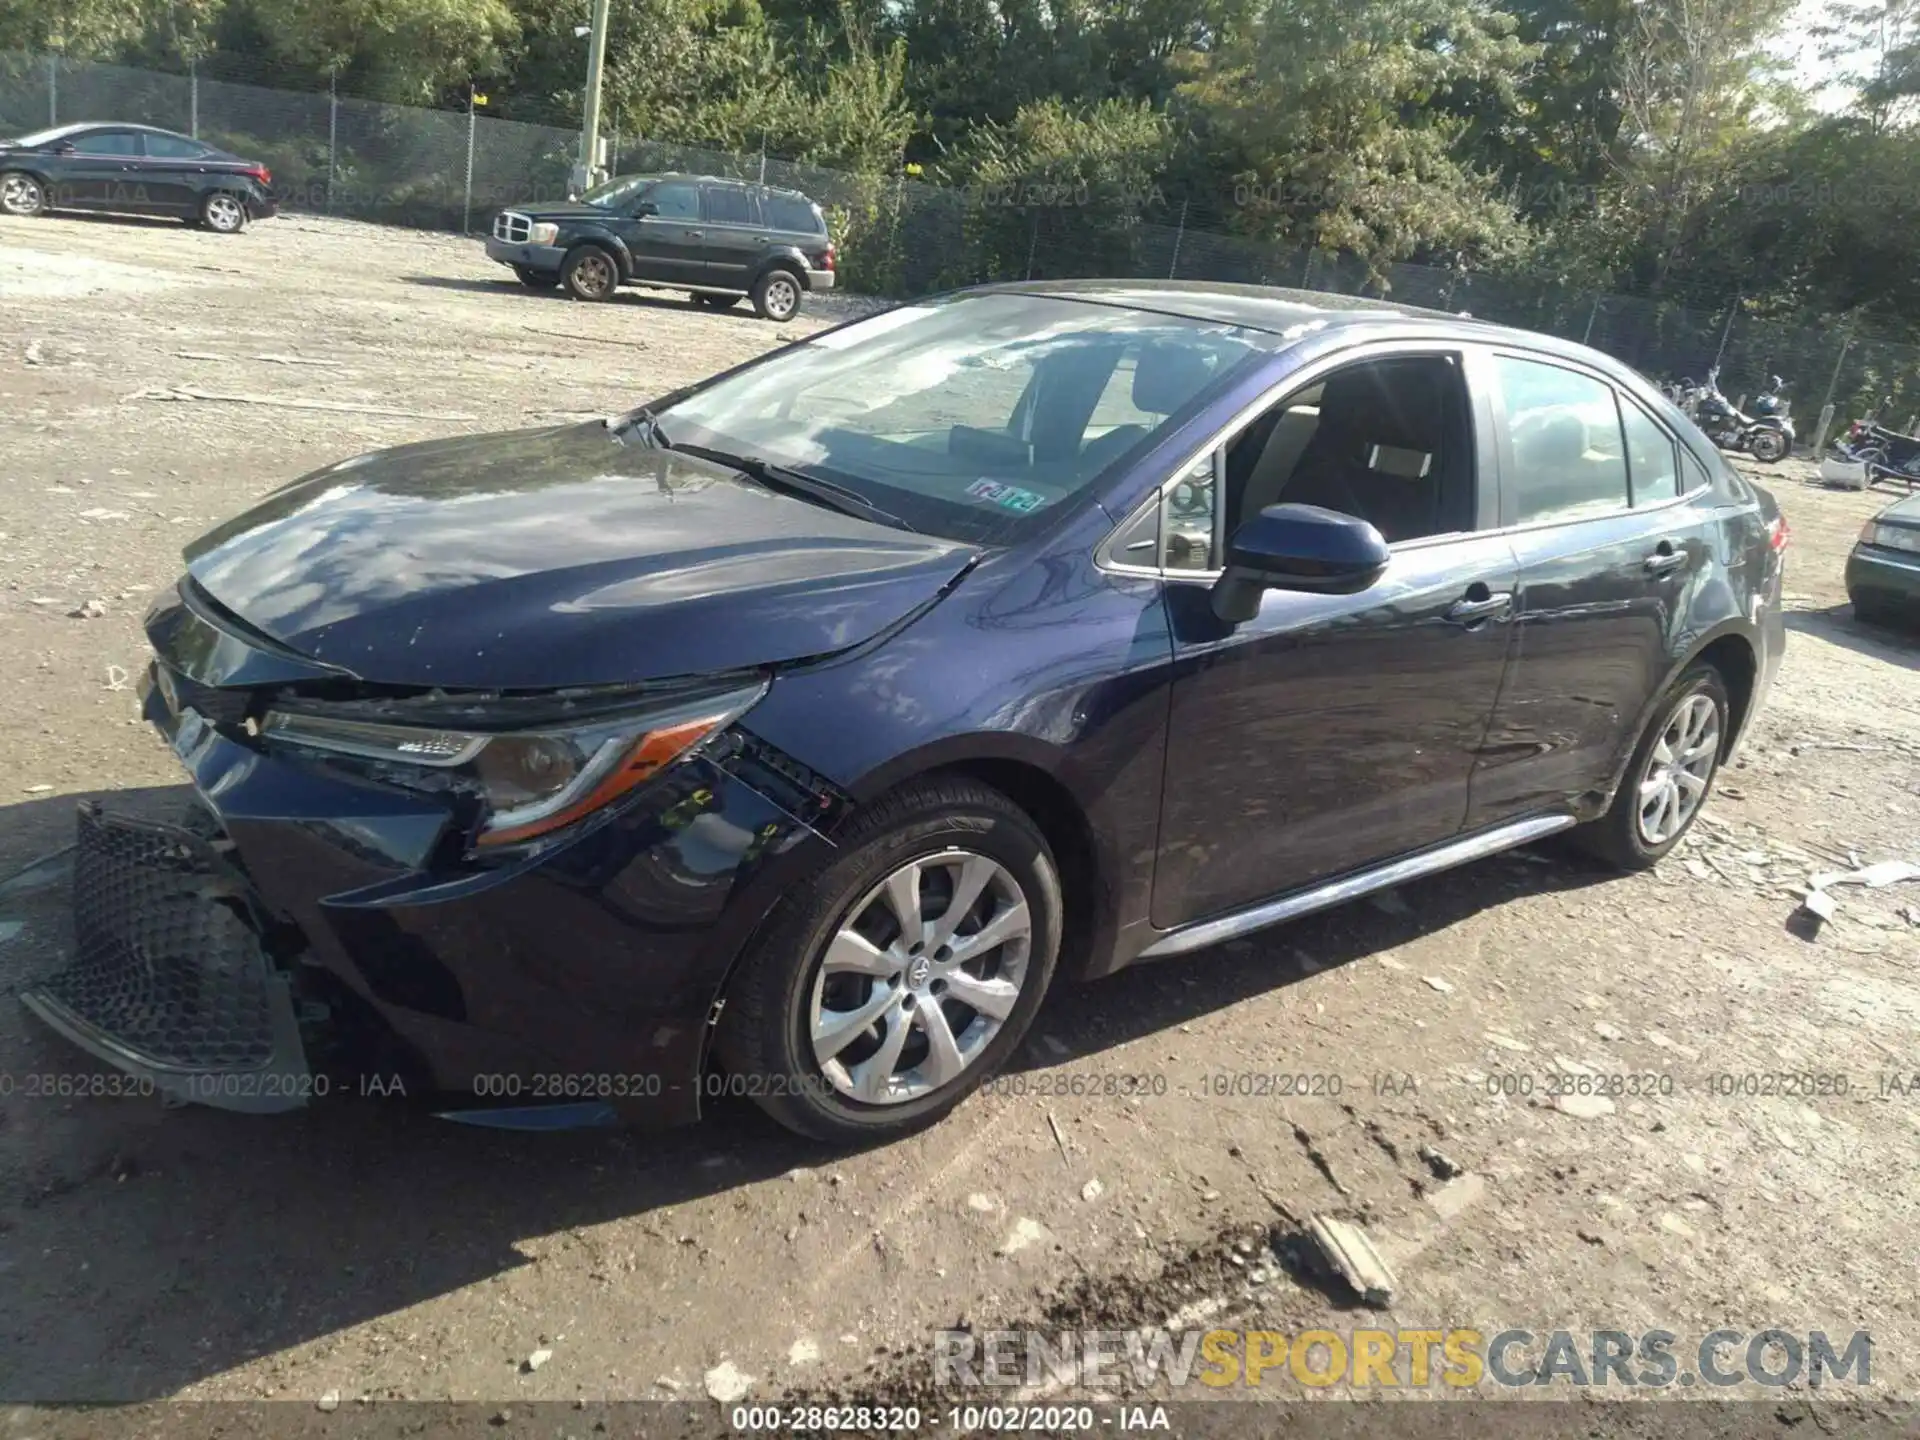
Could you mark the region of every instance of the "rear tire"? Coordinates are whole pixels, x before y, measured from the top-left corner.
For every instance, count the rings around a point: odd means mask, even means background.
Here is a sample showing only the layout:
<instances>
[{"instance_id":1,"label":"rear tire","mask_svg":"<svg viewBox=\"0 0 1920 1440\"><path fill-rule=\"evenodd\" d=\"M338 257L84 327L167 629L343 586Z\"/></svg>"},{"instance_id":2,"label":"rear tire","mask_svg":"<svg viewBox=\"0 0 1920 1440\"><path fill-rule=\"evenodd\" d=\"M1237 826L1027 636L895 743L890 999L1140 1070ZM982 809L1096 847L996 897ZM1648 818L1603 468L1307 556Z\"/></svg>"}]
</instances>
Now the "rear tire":
<instances>
[{"instance_id":1,"label":"rear tire","mask_svg":"<svg viewBox=\"0 0 1920 1440\"><path fill-rule=\"evenodd\" d=\"M612 254L597 245L580 245L569 252L562 266L561 279L566 290L575 299L593 302L609 301L617 291L619 277L617 264Z\"/></svg>"},{"instance_id":2,"label":"rear tire","mask_svg":"<svg viewBox=\"0 0 1920 1440\"><path fill-rule=\"evenodd\" d=\"M1754 458L1764 463L1778 463L1786 457L1791 447L1784 432L1767 427L1755 432L1749 442L1749 448Z\"/></svg>"},{"instance_id":3,"label":"rear tire","mask_svg":"<svg viewBox=\"0 0 1920 1440\"><path fill-rule=\"evenodd\" d=\"M36 216L47 212L46 190L35 177L18 171L0 172L0 213L22 218Z\"/></svg>"},{"instance_id":4,"label":"rear tire","mask_svg":"<svg viewBox=\"0 0 1920 1440\"><path fill-rule=\"evenodd\" d=\"M526 266L517 265L512 268L520 283L529 289L546 290L558 287L562 281L560 275L555 272L539 270Z\"/></svg>"},{"instance_id":5,"label":"rear tire","mask_svg":"<svg viewBox=\"0 0 1920 1440\"><path fill-rule=\"evenodd\" d=\"M755 282L749 295L755 311L762 318L785 324L801 312L804 284L793 270L783 267L776 267L764 272Z\"/></svg>"},{"instance_id":6,"label":"rear tire","mask_svg":"<svg viewBox=\"0 0 1920 1440\"><path fill-rule=\"evenodd\" d=\"M896 1139L938 1121L996 1072L1023 1039L1052 979L1060 944L1063 905L1058 870L1043 835L1024 811L1002 793L964 779L949 778L916 782L882 799L850 822L831 865L782 899L746 955L729 987L715 1050L722 1065L772 1118L799 1134L842 1146ZM895 906L911 906L917 936ZM970 954L966 942L975 935L989 942Z\"/></svg>"},{"instance_id":7,"label":"rear tire","mask_svg":"<svg viewBox=\"0 0 1920 1440\"><path fill-rule=\"evenodd\" d=\"M1718 670L1702 663L1688 668L1667 692L1636 746L1620 787L1605 815L1575 830L1572 836L1582 847L1615 868L1628 872L1650 868L1678 845L1705 806L1725 751L1731 712L1728 694Z\"/></svg>"},{"instance_id":8,"label":"rear tire","mask_svg":"<svg viewBox=\"0 0 1920 1440\"><path fill-rule=\"evenodd\" d=\"M248 218L245 203L236 196L223 192L217 192L206 196L201 205L199 215L200 222L206 228L220 234L237 234L245 228Z\"/></svg>"}]
</instances>

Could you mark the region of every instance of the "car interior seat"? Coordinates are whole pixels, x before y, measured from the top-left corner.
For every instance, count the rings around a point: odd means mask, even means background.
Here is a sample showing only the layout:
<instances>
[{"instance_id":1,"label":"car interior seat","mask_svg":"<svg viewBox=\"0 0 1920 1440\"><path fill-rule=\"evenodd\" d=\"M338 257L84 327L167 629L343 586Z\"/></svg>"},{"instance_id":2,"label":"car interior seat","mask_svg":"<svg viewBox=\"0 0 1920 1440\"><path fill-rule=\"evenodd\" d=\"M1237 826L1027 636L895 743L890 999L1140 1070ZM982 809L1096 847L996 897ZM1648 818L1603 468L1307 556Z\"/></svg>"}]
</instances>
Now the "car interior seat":
<instances>
[{"instance_id":1,"label":"car interior seat","mask_svg":"<svg viewBox=\"0 0 1920 1440\"><path fill-rule=\"evenodd\" d=\"M1459 381L1449 360L1425 357L1357 366L1328 378L1323 389L1317 423L1291 475L1270 503L1302 503L1367 519L1391 543L1465 528L1470 523L1471 493L1460 477L1467 473L1464 416L1459 413Z\"/></svg>"}]
</instances>

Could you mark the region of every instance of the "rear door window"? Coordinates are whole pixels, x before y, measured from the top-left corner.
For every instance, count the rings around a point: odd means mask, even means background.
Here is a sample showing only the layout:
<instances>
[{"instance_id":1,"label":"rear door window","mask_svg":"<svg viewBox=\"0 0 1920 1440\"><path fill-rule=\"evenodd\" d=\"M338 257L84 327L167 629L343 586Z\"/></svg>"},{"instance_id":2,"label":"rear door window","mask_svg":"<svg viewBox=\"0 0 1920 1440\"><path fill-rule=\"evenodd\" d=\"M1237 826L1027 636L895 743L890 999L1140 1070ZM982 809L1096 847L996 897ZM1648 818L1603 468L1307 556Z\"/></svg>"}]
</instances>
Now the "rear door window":
<instances>
[{"instance_id":1,"label":"rear door window","mask_svg":"<svg viewBox=\"0 0 1920 1440\"><path fill-rule=\"evenodd\" d=\"M1507 418L1510 464L1507 484L1516 525L1575 520L1618 512L1630 505L1629 477L1620 421L1612 386L1592 377L1553 364L1501 355L1493 361Z\"/></svg>"},{"instance_id":2,"label":"rear door window","mask_svg":"<svg viewBox=\"0 0 1920 1440\"><path fill-rule=\"evenodd\" d=\"M1630 397L1621 395L1621 409L1632 490L1632 501L1635 506L1654 505L1676 497L1680 493L1676 442Z\"/></svg>"},{"instance_id":3,"label":"rear door window","mask_svg":"<svg viewBox=\"0 0 1920 1440\"><path fill-rule=\"evenodd\" d=\"M707 186L705 190L706 218L709 222L750 226L758 223L757 209L752 196L743 189L730 186Z\"/></svg>"},{"instance_id":4,"label":"rear door window","mask_svg":"<svg viewBox=\"0 0 1920 1440\"><path fill-rule=\"evenodd\" d=\"M204 158L209 152L209 147L192 140L166 135L148 134L144 137L146 154L153 158L182 160Z\"/></svg>"}]
</instances>

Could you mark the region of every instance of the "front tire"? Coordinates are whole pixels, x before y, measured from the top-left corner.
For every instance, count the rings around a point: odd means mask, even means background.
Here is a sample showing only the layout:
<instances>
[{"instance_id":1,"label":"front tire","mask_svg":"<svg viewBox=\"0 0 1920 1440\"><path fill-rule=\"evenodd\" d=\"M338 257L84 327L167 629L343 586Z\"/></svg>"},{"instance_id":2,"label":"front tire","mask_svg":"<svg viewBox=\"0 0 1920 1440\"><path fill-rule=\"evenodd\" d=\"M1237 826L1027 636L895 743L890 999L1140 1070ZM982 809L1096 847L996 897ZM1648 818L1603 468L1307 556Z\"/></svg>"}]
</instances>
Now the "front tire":
<instances>
[{"instance_id":1,"label":"front tire","mask_svg":"<svg viewBox=\"0 0 1920 1440\"><path fill-rule=\"evenodd\" d=\"M11 171L0 173L0 213L23 218L44 214L47 208L45 189L35 177L21 172Z\"/></svg>"},{"instance_id":2,"label":"front tire","mask_svg":"<svg viewBox=\"0 0 1920 1440\"><path fill-rule=\"evenodd\" d=\"M792 270L776 267L765 272L755 281L750 294L750 299L757 314L762 318L785 324L801 312L803 290L802 282Z\"/></svg>"},{"instance_id":3,"label":"front tire","mask_svg":"<svg viewBox=\"0 0 1920 1440\"><path fill-rule=\"evenodd\" d=\"M937 1121L992 1075L1022 1041L1051 981L1059 950L1063 907L1058 870L1044 836L1026 813L1002 793L966 780L951 778L917 782L882 799L850 823L833 864L780 902L731 983L716 1044L719 1059L776 1121L800 1134L842 1146L896 1139Z\"/></svg>"},{"instance_id":4,"label":"front tire","mask_svg":"<svg viewBox=\"0 0 1920 1440\"><path fill-rule=\"evenodd\" d=\"M1710 665L1694 665L1682 674L1664 698L1638 744L1608 813L1574 833L1588 850L1614 867L1628 872L1650 868L1677 846L1706 804L1726 747L1731 711L1728 694L1719 672Z\"/></svg>"},{"instance_id":5,"label":"front tire","mask_svg":"<svg viewBox=\"0 0 1920 1440\"><path fill-rule=\"evenodd\" d=\"M595 245L581 245L570 252L563 263L561 279L566 290L575 299L593 302L609 301L617 289L619 276L616 260L607 250Z\"/></svg>"},{"instance_id":6,"label":"front tire","mask_svg":"<svg viewBox=\"0 0 1920 1440\"><path fill-rule=\"evenodd\" d=\"M245 228L248 218L245 204L238 197L224 193L215 193L207 196L202 203L199 217L202 225L216 233L225 234L236 234Z\"/></svg>"}]
</instances>

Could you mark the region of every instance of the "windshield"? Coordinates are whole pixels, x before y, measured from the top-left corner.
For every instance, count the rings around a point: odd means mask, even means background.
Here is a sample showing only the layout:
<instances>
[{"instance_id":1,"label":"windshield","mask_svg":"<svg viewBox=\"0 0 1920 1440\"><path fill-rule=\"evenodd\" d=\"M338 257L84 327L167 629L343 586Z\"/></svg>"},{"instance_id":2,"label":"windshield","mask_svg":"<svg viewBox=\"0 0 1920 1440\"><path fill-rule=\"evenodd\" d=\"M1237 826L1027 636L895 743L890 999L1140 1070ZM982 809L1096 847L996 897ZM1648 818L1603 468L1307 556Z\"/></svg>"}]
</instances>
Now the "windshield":
<instances>
[{"instance_id":1,"label":"windshield","mask_svg":"<svg viewBox=\"0 0 1920 1440\"><path fill-rule=\"evenodd\" d=\"M687 443L761 460L844 486L919 531L974 543L1008 544L1049 517L1103 474L1151 444L1253 355L1264 336L1235 326L1051 297L992 292L903 307L821 335L661 409L658 418L671 444Z\"/></svg>"},{"instance_id":2,"label":"windshield","mask_svg":"<svg viewBox=\"0 0 1920 1440\"><path fill-rule=\"evenodd\" d=\"M606 208L618 206L644 188L654 183L654 177L642 176L627 176L608 181L586 192L581 198L583 202Z\"/></svg>"}]
</instances>

